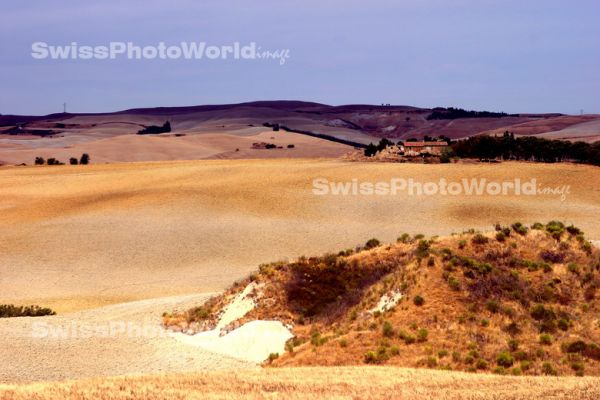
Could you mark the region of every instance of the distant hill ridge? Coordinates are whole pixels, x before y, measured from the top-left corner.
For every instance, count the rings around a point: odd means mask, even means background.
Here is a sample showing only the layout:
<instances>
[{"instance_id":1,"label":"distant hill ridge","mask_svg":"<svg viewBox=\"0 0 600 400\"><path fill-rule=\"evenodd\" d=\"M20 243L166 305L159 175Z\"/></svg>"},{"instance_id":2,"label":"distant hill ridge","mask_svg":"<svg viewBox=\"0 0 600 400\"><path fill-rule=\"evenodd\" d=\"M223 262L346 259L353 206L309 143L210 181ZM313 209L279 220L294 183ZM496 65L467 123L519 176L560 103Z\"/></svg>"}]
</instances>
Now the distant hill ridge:
<instances>
[{"instance_id":1,"label":"distant hill ridge","mask_svg":"<svg viewBox=\"0 0 600 400\"><path fill-rule=\"evenodd\" d=\"M128 116L144 116L168 119L177 118L195 119L200 121L238 119L243 116L248 124L278 123L293 129L334 136L348 140L354 131L372 138L391 138L404 139L413 137L419 139L425 136L444 136L455 139L486 133L496 134L514 130L520 135L542 135L548 133L562 138L556 132L567 128L571 130L564 136L570 140L580 137L585 141L600 140L600 115L569 116L555 113L541 114L522 113L510 114L494 111L475 111L449 107L422 108L405 105L375 105L363 104L329 105L315 102L291 100L266 100L229 104L134 108L112 112L96 113L60 113L38 116L0 115L0 126L33 123L37 121L64 121L75 117ZM598 132L588 126L578 130L579 124L598 120ZM358 142L368 144L368 138L358 138Z\"/></svg>"}]
</instances>

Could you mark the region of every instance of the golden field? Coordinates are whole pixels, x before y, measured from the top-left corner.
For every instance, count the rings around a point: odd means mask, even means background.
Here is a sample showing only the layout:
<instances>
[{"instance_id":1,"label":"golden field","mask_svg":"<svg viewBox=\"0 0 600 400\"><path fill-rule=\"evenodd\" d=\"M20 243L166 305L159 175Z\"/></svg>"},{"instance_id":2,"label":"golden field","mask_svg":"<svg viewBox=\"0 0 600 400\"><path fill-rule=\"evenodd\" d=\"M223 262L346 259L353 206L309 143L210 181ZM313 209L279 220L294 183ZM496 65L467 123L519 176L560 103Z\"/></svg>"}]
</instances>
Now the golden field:
<instances>
[{"instance_id":1,"label":"golden field","mask_svg":"<svg viewBox=\"0 0 600 400\"><path fill-rule=\"evenodd\" d=\"M0 386L0 398L7 400L61 400L67 398L77 400L125 400L192 399L229 399L233 398L262 399L284 398L289 399L370 399L391 398L414 399L531 399L535 398L554 399L597 399L600 395L600 379L588 377L579 378L567 377L515 377L387 367L318 367L314 368L286 368L174 375L98 379L60 383L46 383L17 386Z\"/></svg>"},{"instance_id":2,"label":"golden field","mask_svg":"<svg viewBox=\"0 0 600 400\"><path fill-rule=\"evenodd\" d=\"M0 303L35 304L52 307L60 314L56 317L43 317L42 321L104 323L115 318L159 324L161 312L202 303L206 293L222 290L265 262L350 248L374 237L392 243L402 233L444 235L470 228L489 230L495 222L506 224L519 220L525 224L557 218L582 228L589 239L600 239L600 230L593 216L600 215L600 176L596 167L565 164L552 165L523 163L434 165L355 163L329 159L229 160L180 161L45 167L0 167ZM3 388L0 398L205 398L226 398L232 389L251 398L273 397L273 390L287 397L320 397L326 393L339 398L391 397L400 391L409 398L438 396L490 398L509 395L519 398L541 396L597 398L597 379L508 377L388 368L330 368L245 370L253 366L190 349L168 341L121 338L52 341L27 338L31 328L27 317L0 321L0 381L6 383L85 378L95 380L70 383L53 383ZM331 181L385 181L395 178L413 178L422 182L479 178L490 180L537 179L539 184L551 186L571 185L571 192L564 201L555 196L378 196L317 196L312 193L312 180L325 177ZM104 376L204 370L229 367L237 372L133 378L100 378ZM124 305L118 303L142 300Z\"/></svg>"},{"instance_id":3,"label":"golden field","mask_svg":"<svg viewBox=\"0 0 600 400\"><path fill-rule=\"evenodd\" d=\"M355 247L373 236L390 243L403 232L443 235L469 228L488 229L496 222L507 224L518 220L528 224L538 220L558 219L579 226L592 241L600 238L600 228L593 217L600 214L600 176L598 167L563 164L554 165L521 163L432 165L353 163L337 160L249 160L165 162L45 167L4 167L0 171L0 282L3 288L0 303L36 303L63 312L134 300L220 290L264 262ZM321 177L334 181L388 181L393 178L413 178L423 182L440 179L483 178L496 181L537 178L538 184L552 186L571 185L571 192L564 201L552 195L526 196L409 196L404 193L386 196L317 196L312 193L312 180Z\"/></svg>"}]
</instances>

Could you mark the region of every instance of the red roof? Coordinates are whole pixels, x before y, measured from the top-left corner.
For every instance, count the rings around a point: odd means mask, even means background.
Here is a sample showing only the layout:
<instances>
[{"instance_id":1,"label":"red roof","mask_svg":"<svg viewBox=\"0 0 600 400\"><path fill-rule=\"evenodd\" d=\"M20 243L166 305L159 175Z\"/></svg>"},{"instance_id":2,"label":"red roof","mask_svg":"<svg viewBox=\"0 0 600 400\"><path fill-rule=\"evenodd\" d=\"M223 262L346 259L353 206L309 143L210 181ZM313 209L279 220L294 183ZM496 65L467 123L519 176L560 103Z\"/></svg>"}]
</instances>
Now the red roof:
<instances>
[{"instance_id":1,"label":"red roof","mask_svg":"<svg viewBox=\"0 0 600 400\"><path fill-rule=\"evenodd\" d=\"M412 142L406 141L408 142L404 142L404 146L407 147L424 147L428 146L437 147L441 147L448 146L447 142L438 142L440 141L432 142Z\"/></svg>"}]
</instances>

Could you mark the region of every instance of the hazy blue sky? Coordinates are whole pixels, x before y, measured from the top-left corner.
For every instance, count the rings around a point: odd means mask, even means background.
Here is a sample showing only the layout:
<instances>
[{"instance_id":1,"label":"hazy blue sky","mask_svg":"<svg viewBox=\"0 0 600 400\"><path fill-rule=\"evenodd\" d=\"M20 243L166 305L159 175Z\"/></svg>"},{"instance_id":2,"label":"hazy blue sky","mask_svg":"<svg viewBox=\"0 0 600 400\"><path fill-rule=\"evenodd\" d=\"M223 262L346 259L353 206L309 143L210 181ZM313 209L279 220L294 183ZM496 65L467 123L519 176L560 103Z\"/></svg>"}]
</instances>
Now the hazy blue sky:
<instances>
[{"instance_id":1,"label":"hazy blue sky","mask_svg":"<svg viewBox=\"0 0 600 400\"><path fill-rule=\"evenodd\" d=\"M0 113L41 114L61 111L65 100L70 112L101 112L136 107L226 103L265 99L299 99L335 104L362 103L386 103L422 106L450 106L512 112L529 112L600 113L600 2L596 0L546 1L437 0L367 1L337 0L333 1L195 1L189 0L145 1L3 1L0 13ZM245 44L253 42L265 49L290 49L290 58L283 67L273 60L34 60L31 55L31 43L41 40L51 45L66 45L74 41L81 45L106 45L111 41L131 41L138 45L177 44L182 41L204 41L211 45Z\"/></svg>"}]
</instances>

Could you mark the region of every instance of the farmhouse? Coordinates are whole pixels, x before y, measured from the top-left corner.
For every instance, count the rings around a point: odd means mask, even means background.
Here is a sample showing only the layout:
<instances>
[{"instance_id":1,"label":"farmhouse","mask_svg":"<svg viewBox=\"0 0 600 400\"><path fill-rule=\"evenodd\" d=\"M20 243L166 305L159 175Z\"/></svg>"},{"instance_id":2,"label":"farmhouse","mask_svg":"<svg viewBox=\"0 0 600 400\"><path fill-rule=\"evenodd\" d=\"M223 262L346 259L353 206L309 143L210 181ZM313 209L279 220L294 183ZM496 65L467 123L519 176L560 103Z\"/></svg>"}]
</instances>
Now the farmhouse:
<instances>
[{"instance_id":1,"label":"farmhouse","mask_svg":"<svg viewBox=\"0 0 600 400\"><path fill-rule=\"evenodd\" d=\"M432 141L426 142L422 141L418 142L407 142L409 141L403 143L403 150L406 156L417 156L423 154L441 155L443 149L448 148L447 142L443 141Z\"/></svg>"}]
</instances>

